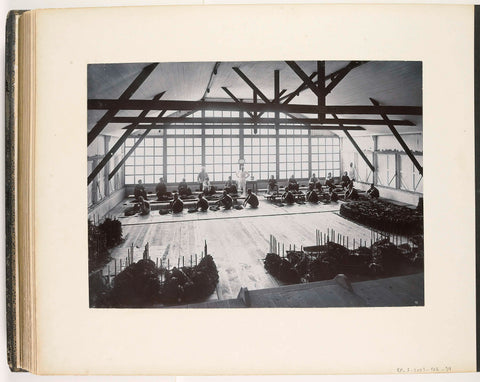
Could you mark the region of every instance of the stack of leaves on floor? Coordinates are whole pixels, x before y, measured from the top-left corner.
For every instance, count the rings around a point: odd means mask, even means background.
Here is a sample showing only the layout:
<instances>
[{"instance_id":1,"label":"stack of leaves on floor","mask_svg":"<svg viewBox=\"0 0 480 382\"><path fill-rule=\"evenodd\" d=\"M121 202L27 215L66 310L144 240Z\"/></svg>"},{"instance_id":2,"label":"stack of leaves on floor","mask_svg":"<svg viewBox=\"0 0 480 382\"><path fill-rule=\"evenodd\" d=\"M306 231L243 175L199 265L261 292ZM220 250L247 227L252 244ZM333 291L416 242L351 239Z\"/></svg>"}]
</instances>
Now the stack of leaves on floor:
<instances>
[{"instance_id":1,"label":"stack of leaves on floor","mask_svg":"<svg viewBox=\"0 0 480 382\"><path fill-rule=\"evenodd\" d=\"M344 217L367 226L386 232L411 235L412 234L419 234L423 233L423 211L419 209L415 209L404 206L399 206L383 200L368 200L364 201L354 201L342 204L340 208L340 214Z\"/></svg>"},{"instance_id":2,"label":"stack of leaves on floor","mask_svg":"<svg viewBox=\"0 0 480 382\"><path fill-rule=\"evenodd\" d=\"M397 247L386 238L373 243L371 247L359 247L352 251L339 244L332 242L322 245L312 247L307 251L286 251L286 256L282 257L274 253L268 253L264 261L265 270L280 281L287 284L292 284L328 280L332 279L338 274L344 274L352 276L360 276L369 278L376 277L384 277L397 275L406 267L414 268L418 270L423 269L423 243L423 236L410 243L405 243Z\"/></svg>"},{"instance_id":3,"label":"stack of leaves on floor","mask_svg":"<svg viewBox=\"0 0 480 382\"><path fill-rule=\"evenodd\" d=\"M169 270L157 268L153 261L144 259L130 265L116 276L113 281L113 287L99 288L102 297L96 298L97 303L96 307L138 308L156 305L169 305L199 302L209 297L215 290L219 279L217 268L212 256L206 255L196 266L176 268ZM160 274L165 281L160 282Z\"/></svg>"}]
</instances>

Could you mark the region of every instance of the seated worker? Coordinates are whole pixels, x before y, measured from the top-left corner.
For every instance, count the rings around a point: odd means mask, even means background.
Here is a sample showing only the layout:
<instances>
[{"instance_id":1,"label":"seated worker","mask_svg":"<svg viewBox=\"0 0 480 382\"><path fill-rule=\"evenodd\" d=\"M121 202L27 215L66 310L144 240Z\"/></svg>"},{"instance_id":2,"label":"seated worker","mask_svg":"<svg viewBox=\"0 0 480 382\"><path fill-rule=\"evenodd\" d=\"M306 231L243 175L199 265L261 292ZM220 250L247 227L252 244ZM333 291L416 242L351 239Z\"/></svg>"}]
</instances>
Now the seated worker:
<instances>
[{"instance_id":1,"label":"seated worker","mask_svg":"<svg viewBox=\"0 0 480 382\"><path fill-rule=\"evenodd\" d=\"M278 187L277 182L273 174L270 178L268 181L267 193L270 194L272 194L276 192L278 193Z\"/></svg>"},{"instance_id":2,"label":"seated worker","mask_svg":"<svg viewBox=\"0 0 480 382\"><path fill-rule=\"evenodd\" d=\"M157 184L155 189L157 197L157 200L163 200L167 199L171 197L171 193L167 192L167 186L162 176L159 180L159 183Z\"/></svg>"},{"instance_id":3,"label":"seated worker","mask_svg":"<svg viewBox=\"0 0 480 382\"><path fill-rule=\"evenodd\" d=\"M330 187L329 190L329 200L332 202L337 202L338 200L338 196L336 192L334 191L334 187Z\"/></svg>"},{"instance_id":4,"label":"seated worker","mask_svg":"<svg viewBox=\"0 0 480 382\"><path fill-rule=\"evenodd\" d=\"M147 193L145 189L143 183L142 185L142 180L138 180L138 184L135 186L134 191L134 195L136 200L139 200L140 195L141 196L146 200L148 199L147 197Z\"/></svg>"},{"instance_id":5,"label":"seated worker","mask_svg":"<svg viewBox=\"0 0 480 382\"><path fill-rule=\"evenodd\" d=\"M254 193L253 194L251 189L248 189L247 192L247 196L243 204L244 208L247 204L247 203L253 208L257 208L259 204L259 201L257 196Z\"/></svg>"},{"instance_id":6,"label":"seated worker","mask_svg":"<svg viewBox=\"0 0 480 382\"><path fill-rule=\"evenodd\" d=\"M183 211L184 204L182 200L179 197L177 193L176 192L173 196L173 200L170 204L170 208L173 213L179 213Z\"/></svg>"},{"instance_id":7,"label":"seated worker","mask_svg":"<svg viewBox=\"0 0 480 382\"><path fill-rule=\"evenodd\" d=\"M150 203L147 201L141 196L139 196L138 206L140 215L147 215L149 214L151 209L150 207Z\"/></svg>"},{"instance_id":8,"label":"seated worker","mask_svg":"<svg viewBox=\"0 0 480 382\"><path fill-rule=\"evenodd\" d=\"M319 199L318 195L314 189L314 183L309 183L309 189L306 195L306 198L308 202L313 203L318 203Z\"/></svg>"},{"instance_id":9,"label":"seated worker","mask_svg":"<svg viewBox=\"0 0 480 382\"><path fill-rule=\"evenodd\" d=\"M200 193L198 197L198 200L196 206L197 211L199 210L203 211L207 211L209 207L209 205L208 201L204 198L204 194L202 193Z\"/></svg>"},{"instance_id":10,"label":"seated worker","mask_svg":"<svg viewBox=\"0 0 480 382\"><path fill-rule=\"evenodd\" d=\"M357 190L353 187L353 181L351 181L348 186L348 189L345 194L345 200L358 200L358 194Z\"/></svg>"},{"instance_id":11,"label":"seated worker","mask_svg":"<svg viewBox=\"0 0 480 382\"><path fill-rule=\"evenodd\" d=\"M210 177L206 176L202 186L204 194L207 195L211 195L215 194L216 190L214 186L212 186L209 180L209 178Z\"/></svg>"},{"instance_id":12,"label":"seated worker","mask_svg":"<svg viewBox=\"0 0 480 382\"><path fill-rule=\"evenodd\" d=\"M225 184L224 190L225 190L230 194L237 194L237 186L235 181L233 179L232 181L232 176L229 176L227 181Z\"/></svg>"},{"instance_id":13,"label":"seated worker","mask_svg":"<svg viewBox=\"0 0 480 382\"><path fill-rule=\"evenodd\" d=\"M232 197L228 194L226 190L224 190L223 193L222 197L218 200L217 204L220 206L223 206L225 210L226 210L230 209L233 205L233 201Z\"/></svg>"},{"instance_id":14,"label":"seated worker","mask_svg":"<svg viewBox=\"0 0 480 382\"><path fill-rule=\"evenodd\" d=\"M294 174L293 173L289 179L288 184L285 190L292 191L298 191L299 189L299 185L296 180L294 176Z\"/></svg>"},{"instance_id":15,"label":"seated worker","mask_svg":"<svg viewBox=\"0 0 480 382\"><path fill-rule=\"evenodd\" d=\"M341 184L342 188L347 188L351 180L350 179L346 170L344 173L344 174L341 179Z\"/></svg>"},{"instance_id":16,"label":"seated worker","mask_svg":"<svg viewBox=\"0 0 480 382\"><path fill-rule=\"evenodd\" d=\"M375 187L373 183L372 183L370 187L367 191L367 195L371 198L378 198L379 196L379 190Z\"/></svg>"},{"instance_id":17,"label":"seated worker","mask_svg":"<svg viewBox=\"0 0 480 382\"><path fill-rule=\"evenodd\" d=\"M314 172L309 180L309 185L312 184L314 188L315 187L317 186L317 183L319 183L319 179L316 176Z\"/></svg>"},{"instance_id":18,"label":"seated worker","mask_svg":"<svg viewBox=\"0 0 480 382\"><path fill-rule=\"evenodd\" d=\"M282 196L282 202L286 203L287 204L294 204L295 200L295 198L293 194L290 190L286 190Z\"/></svg>"},{"instance_id":19,"label":"seated worker","mask_svg":"<svg viewBox=\"0 0 480 382\"><path fill-rule=\"evenodd\" d=\"M326 178L325 185L326 186L330 188L331 187L335 187L334 177L333 179L331 172L329 172Z\"/></svg>"},{"instance_id":20,"label":"seated worker","mask_svg":"<svg viewBox=\"0 0 480 382\"><path fill-rule=\"evenodd\" d=\"M192 195L192 192L185 180L185 178L184 177L180 183L179 182L178 188L178 192L180 196L187 196Z\"/></svg>"}]
</instances>

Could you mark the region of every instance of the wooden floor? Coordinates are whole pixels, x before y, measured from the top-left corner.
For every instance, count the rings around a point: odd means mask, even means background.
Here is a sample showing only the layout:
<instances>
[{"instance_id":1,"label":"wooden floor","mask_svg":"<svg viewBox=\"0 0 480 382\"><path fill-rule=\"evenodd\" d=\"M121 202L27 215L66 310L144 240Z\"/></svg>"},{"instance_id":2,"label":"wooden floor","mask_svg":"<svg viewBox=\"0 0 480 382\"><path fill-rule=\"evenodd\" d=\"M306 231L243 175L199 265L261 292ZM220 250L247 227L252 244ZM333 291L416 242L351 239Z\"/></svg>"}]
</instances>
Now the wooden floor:
<instances>
[{"instance_id":1,"label":"wooden floor","mask_svg":"<svg viewBox=\"0 0 480 382\"><path fill-rule=\"evenodd\" d=\"M149 242L151 259L164 265L176 266L180 258L180 264L190 265L190 261L195 262L195 253L199 261L206 240L208 247L208 253L214 257L219 273L219 282L216 293L210 299L227 299L236 298L241 287L246 287L250 290L278 287L279 283L264 270L263 260L269 249L270 234L274 235L279 243L283 243L287 249L290 245L298 247L315 244L315 229L325 232L330 228L340 234L348 235L352 244L354 237L357 243L361 240L370 242L371 230L338 216L339 204L298 205L278 207L262 200L259 209L250 209L223 211L210 211L203 213L185 213L178 215L162 215L152 212L150 216L142 216L122 217L124 207L122 203L110 212L110 216L117 216L122 222L125 241L113 251L112 260L104 269L105 275L108 267L114 273L115 261L119 272L120 259L124 262L129 248L134 247L134 261L141 260L145 244Z\"/></svg>"}]
</instances>

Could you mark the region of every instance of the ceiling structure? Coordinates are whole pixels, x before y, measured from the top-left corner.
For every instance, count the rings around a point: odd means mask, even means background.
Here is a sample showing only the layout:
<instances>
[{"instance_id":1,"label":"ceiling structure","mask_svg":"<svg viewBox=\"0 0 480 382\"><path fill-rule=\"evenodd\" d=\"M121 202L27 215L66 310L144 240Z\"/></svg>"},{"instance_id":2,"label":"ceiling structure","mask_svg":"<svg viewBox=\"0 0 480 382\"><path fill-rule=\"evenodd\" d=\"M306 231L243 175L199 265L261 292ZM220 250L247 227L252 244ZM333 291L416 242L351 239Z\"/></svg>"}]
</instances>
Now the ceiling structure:
<instances>
[{"instance_id":1,"label":"ceiling structure","mask_svg":"<svg viewBox=\"0 0 480 382\"><path fill-rule=\"evenodd\" d=\"M136 135L141 137L109 175L110 180L137 146L147 135L160 129L172 127L172 123L195 128L220 127L225 128L225 123L236 128L253 128L256 133L258 127L278 128L286 126L290 129L308 127L315 131L327 134L335 134L348 138L371 170L376 170L351 135L393 134L419 172L423 173L422 167L401 137L401 133L417 133L422 131L422 62L392 61L303 61L278 61L272 62L229 62L126 64L93 64L88 66L88 146L100 133L119 137L113 146L88 177L89 185L129 136ZM240 112L226 116L207 115L202 111L215 111L219 110ZM200 117L191 115L201 109Z\"/></svg>"},{"instance_id":2,"label":"ceiling structure","mask_svg":"<svg viewBox=\"0 0 480 382\"><path fill-rule=\"evenodd\" d=\"M253 123L254 109L257 110L257 124L267 124L274 128L274 122L283 123L292 122L285 118L300 118L300 122L327 129L331 127L347 127L353 136L379 134L391 134L391 130L371 99L376 100L386 110L386 114L400 134L422 132L422 62L404 61L371 61L365 62L351 61L276 61L272 62L200 62L146 64L142 63L124 64L93 64L88 66L88 130L93 139L92 128L103 121L102 134L120 136L135 122L137 127L131 134L143 134L142 125L151 127L161 113L164 118L161 123L173 123L172 117L180 117L201 108L207 110L214 108L238 109L246 111L243 119L232 120L233 123ZM258 116L261 111L288 111L288 117L282 114L279 120ZM275 97L275 72L278 76L277 91L280 95L280 102L271 102ZM145 70L144 76L138 82L130 94L124 94L132 84ZM311 79L310 85L322 90L331 90L321 98L308 83ZM317 85L319 67L325 83L323 87ZM343 137L344 133L332 128L333 133ZM323 104L325 113L316 113ZM204 123L212 124L216 120L210 119ZM110 106L110 112L106 118L106 111ZM324 74L319 64L324 65ZM153 127L160 128L159 122Z\"/></svg>"}]
</instances>

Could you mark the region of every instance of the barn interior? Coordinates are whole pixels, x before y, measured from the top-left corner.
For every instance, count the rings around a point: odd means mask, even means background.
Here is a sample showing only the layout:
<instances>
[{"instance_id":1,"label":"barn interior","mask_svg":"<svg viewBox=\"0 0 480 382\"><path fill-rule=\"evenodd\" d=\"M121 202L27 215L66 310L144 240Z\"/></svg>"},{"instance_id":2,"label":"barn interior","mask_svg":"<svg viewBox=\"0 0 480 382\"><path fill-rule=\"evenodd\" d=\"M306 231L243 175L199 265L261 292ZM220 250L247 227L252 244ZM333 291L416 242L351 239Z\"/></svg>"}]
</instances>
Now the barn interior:
<instances>
[{"instance_id":1,"label":"barn interior","mask_svg":"<svg viewBox=\"0 0 480 382\"><path fill-rule=\"evenodd\" d=\"M160 285L164 285L174 268L188 274L208 255L213 258L219 276L213 292L198 299L178 298L172 306L197 308L397 306L424 305L423 250L423 176L422 63L414 61L275 61L271 62L205 62L94 64L88 65L88 213L90 224L95 228L108 219L121 222L122 239L108 250L108 256L90 267L91 306L100 306L93 294L99 287L116 288L115 281L129 267L143 259L150 260L157 270ZM216 190L208 200L210 206L216 206L229 176L236 180L242 166L247 173L244 187L258 196L258 208L245 205L244 189L233 196L234 208L192 212L201 188L197 178L203 167ZM184 179L192 193L184 199L185 209L177 214L169 210L171 199L157 200L156 187L160 177L164 179L168 192L174 193ZM341 254L343 266L323 269L321 277L311 269L301 271L300 258L312 265L328 247ZM149 213L125 214L136 204L135 187L140 180L147 194ZM300 186L291 205L283 202L282 196L292 174ZM319 179L319 202L311 203L306 197L313 173ZM348 175L360 200L348 199L348 188L341 185L342 175ZM338 201L330 201L326 185L330 173L333 178ZM170 305L155 301L135 304L139 307L162 307ZM273 176L277 183L277 192L272 196L268 181ZM370 198L368 191L372 186L379 190L380 198ZM275 262L288 268L283 273L274 267ZM100 246L91 236L92 248Z\"/></svg>"}]
</instances>

